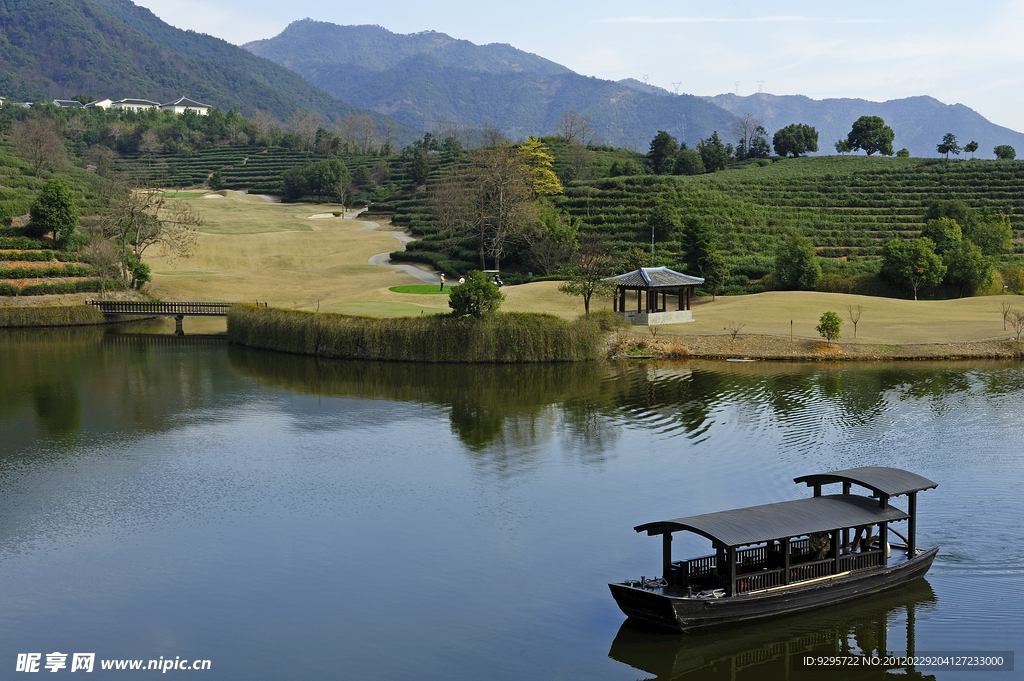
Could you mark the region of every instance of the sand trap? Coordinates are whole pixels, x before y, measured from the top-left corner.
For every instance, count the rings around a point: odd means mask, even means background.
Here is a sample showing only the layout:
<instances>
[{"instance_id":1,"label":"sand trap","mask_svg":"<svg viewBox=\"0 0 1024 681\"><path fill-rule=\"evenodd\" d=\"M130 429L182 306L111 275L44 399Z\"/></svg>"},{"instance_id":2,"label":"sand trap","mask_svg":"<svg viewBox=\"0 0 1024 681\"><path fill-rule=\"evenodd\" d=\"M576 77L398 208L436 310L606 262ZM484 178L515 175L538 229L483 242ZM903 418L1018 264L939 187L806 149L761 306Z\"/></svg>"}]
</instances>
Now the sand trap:
<instances>
[{"instance_id":1,"label":"sand trap","mask_svg":"<svg viewBox=\"0 0 1024 681\"><path fill-rule=\"evenodd\" d=\"M333 218L336 216L332 213L324 213L320 214L316 214L308 216L308 219L318 219Z\"/></svg>"},{"instance_id":2,"label":"sand trap","mask_svg":"<svg viewBox=\"0 0 1024 681\"><path fill-rule=\"evenodd\" d=\"M223 195L219 194L208 194L201 197L204 199L219 199L224 198Z\"/></svg>"}]
</instances>

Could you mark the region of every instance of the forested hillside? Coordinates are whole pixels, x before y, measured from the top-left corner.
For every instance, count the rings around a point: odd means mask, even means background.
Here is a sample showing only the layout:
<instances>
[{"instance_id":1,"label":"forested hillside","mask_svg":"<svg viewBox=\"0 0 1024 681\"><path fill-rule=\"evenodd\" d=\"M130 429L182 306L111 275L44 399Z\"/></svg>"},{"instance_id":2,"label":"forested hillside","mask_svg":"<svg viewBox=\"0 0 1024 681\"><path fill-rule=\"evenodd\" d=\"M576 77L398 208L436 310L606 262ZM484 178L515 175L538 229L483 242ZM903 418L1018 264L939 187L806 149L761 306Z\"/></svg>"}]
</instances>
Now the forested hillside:
<instances>
[{"instance_id":1,"label":"forested hillside","mask_svg":"<svg viewBox=\"0 0 1024 681\"><path fill-rule=\"evenodd\" d=\"M147 11L125 0L0 0L0 93L10 101L44 101L69 98L81 94L98 99L134 97L166 102L184 95L226 111L232 109L250 115L261 110L284 122L297 112L311 112L329 121L354 113L368 113L383 122L383 115L362 111L315 88L290 71L218 39L172 28ZM396 139L406 143L420 135L413 129L395 122L391 125Z\"/></svg>"}]
</instances>

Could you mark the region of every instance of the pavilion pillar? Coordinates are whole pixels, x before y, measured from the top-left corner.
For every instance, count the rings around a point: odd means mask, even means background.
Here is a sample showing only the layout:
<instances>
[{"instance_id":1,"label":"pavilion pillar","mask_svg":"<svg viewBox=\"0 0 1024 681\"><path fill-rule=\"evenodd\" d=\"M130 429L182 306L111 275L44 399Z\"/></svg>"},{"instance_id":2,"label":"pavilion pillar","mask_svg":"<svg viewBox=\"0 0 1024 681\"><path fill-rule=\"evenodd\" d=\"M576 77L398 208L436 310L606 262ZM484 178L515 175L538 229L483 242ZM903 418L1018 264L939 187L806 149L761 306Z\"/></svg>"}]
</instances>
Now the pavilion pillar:
<instances>
[{"instance_id":1,"label":"pavilion pillar","mask_svg":"<svg viewBox=\"0 0 1024 681\"><path fill-rule=\"evenodd\" d=\"M822 483L818 482L814 484L813 489L813 496L816 497L820 497L821 495L821 484Z\"/></svg>"},{"instance_id":2,"label":"pavilion pillar","mask_svg":"<svg viewBox=\"0 0 1024 681\"><path fill-rule=\"evenodd\" d=\"M886 522L879 523L879 542L878 546L880 550L880 554L879 565L884 567L887 563L886 550L888 539L888 527Z\"/></svg>"},{"instance_id":3,"label":"pavilion pillar","mask_svg":"<svg viewBox=\"0 0 1024 681\"><path fill-rule=\"evenodd\" d=\"M849 528L843 530L843 546L849 546L850 542L850 532ZM843 481L843 495L849 495L851 491L851 483L847 481Z\"/></svg>"},{"instance_id":4,"label":"pavilion pillar","mask_svg":"<svg viewBox=\"0 0 1024 681\"><path fill-rule=\"evenodd\" d=\"M677 309L681 311L684 310L684 288L679 288L677 294Z\"/></svg>"},{"instance_id":5,"label":"pavilion pillar","mask_svg":"<svg viewBox=\"0 0 1024 681\"><path fill-rule=\"evenodd\" d=\"M832 561L832 575L839 574L840 542L843 534L843 530L836 530L830 533L831 537L830 557Z\"/></svg>"},{"instance_id":6,"label":"pavilion pillar","mask_svg":"<svg viewBox=\"0 0 1024 681\"><path fill-rule=\"evenodd\" d=\"M626 289L623 287L621 287L619 293L619 311L625 314L625 301Z\"/></svg>"},{"instance_id":7,"label":"pavilion pillar","mask_svg":"<svg viewBox=\"0 0 1024 681\"><path fill-rule=\"evenodd\" d=\"M728 547L727 552L728 571L727 596L732 596L736 594L737 560L736 547Z\"/></svg>"},{"instance_id":8,"label":"pavilion pillar","mask_svg":"<svg viewBox=\"0 0 1024 681\"><path fill-rule=\"evenodd\" d=\"M672 563L672 534L666 531L663 535L663 578L669 586L675 586L671 579L673 574Z\"/></svg>"},{"instance_id":9,"label":"pavilion pillar","mask_svg":"<svg viewBox=\"0 0 1024 681\"><path fill-rule=\"evenodd\" d=\"M908 496L908 513L909 517L908 522L908 534L907 538L908 546L908 560L913 558L916 554L916 500L917 492L911 492Z\"/></svg>"},{"instance_id":10,"label":"pavilion pillar","mask_svg":"<svg viewBox=\"0 0 1024 681\"><path fill-rule=\"evenodd\" d=\"M791 580L791 538L785 538L782 542L784 577L783 584L788 585Z\"/></svg>"},{"instance_id":11,"label":"pavilion pillar","mask_svg":"<svg viewBox=\"0 0 1024 681\"><path fill-rule=\"evenodd\" d=\"M641 290L637 288L637 311L639 314L642 310L641 303Z\"/></svg>"}]
</instances>

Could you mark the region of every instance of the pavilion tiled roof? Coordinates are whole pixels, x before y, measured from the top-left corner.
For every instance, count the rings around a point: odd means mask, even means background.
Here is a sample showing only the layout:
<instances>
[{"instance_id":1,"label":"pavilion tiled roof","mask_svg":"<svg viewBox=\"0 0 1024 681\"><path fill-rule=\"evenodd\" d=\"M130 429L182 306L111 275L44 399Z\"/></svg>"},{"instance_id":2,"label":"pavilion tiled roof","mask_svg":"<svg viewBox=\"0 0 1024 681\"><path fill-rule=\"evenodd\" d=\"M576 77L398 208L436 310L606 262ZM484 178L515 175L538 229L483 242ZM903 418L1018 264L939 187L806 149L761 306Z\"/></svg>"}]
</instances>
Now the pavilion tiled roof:
<instances>
[{"instance_id":1,"label":"pavilion tiled roof","mask_svg":"<svg viewBox=\"0 0 1024 681\"><path fill-rule=\"evenodd\" d=\"M684 274L665 267L656 267L654 268L641 268L632 272L605 279L604 281L612 282L619 286L634 288L677 288L683 286L691 286L703 284L705 279Z\"/></svg>"}]
</instances>

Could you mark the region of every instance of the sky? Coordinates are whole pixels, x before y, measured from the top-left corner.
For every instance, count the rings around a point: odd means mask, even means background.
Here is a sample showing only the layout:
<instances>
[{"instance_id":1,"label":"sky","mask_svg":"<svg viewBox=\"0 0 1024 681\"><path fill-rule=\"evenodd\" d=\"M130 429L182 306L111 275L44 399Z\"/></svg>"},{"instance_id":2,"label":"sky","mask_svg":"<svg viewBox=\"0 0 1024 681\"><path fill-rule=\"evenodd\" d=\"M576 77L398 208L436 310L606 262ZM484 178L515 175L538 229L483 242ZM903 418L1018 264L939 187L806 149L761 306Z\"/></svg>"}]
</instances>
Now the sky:
<instances>
[{"instance_id":1,"label":"sky","mask_svg":"<svg viewBox=\"0 0 1024 681\"><path fill-rule=\"evenodd\" d=\"M938 0L832 2L721 0L714 2L610 2L605 0L548 2L524 0L501 4L464 0L380 0L356 2L249 0L134 0L173 26L209 34L237 44L277 35L291 22L305 18L345 25L374 24L399 34L433 30L478 44L505 43L562 64L583 75L614 80L631 77L680 93L713 95L731 92L746 96L761 91L778 95L802 94L817 99L845 97L881 101L927 94L947 104L962 103L999 125L1024 131L1024 0L973 2Z\"/></svg>"}]
</instances>

